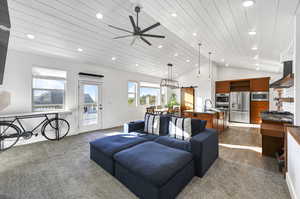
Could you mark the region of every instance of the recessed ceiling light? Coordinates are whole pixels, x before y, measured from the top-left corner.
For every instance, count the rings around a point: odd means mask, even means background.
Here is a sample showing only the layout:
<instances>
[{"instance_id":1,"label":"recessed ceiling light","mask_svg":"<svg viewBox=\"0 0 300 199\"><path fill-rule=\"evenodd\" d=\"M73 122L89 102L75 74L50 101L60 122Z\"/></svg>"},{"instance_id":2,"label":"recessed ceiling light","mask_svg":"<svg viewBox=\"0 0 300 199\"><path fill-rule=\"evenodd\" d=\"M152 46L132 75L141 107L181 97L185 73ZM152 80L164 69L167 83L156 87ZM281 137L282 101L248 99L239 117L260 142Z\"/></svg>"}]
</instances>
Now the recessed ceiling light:
<instances>
[{"instance_id":1,"label":"recessed ceiling light","mask_svg":"<svg viewBox=\"0 0 300 199\"><path fill-rule=\"evenodd\" d=\"M255 64L258 68L259 64L258 63Z\"/></svg>"},{"instance_id":2,"label":"recessed ceiling light","mask_svg":"<svg viewBox=\"0 0 300 199\"><path fill-rule=\"evenodd\" d=\"M136 63L135 66L139 66L140 65Z\"/></svg>"},{"instance_id":3,"label":"recessed ceiling light","mask_svg":"<svg viewBox=\"0 0 300 199\"><path fill-rule=\"evenodd\" d=\"M255 51L259 49L255 46L251 48L251 49Z\"/></svg>"},{"instance_id":4,"label":"recessed ceiling light","mask_svg":"<svg viewBox=\"0 0 300 199\"><path fill-rule=\"evenodd\" d=\"M197 36L197 33L195 32L191 35L196 36Z\"/></svg>"},{"instance_id":5,"label":"recessed ceiling light","mask_svg":"<svg viewBox=\"0 0 300 199\"><path fill-rule=\"evenodd\" d=\"M187 58L186 62L190 62L189 58L188 60Z\"/></svg>"},{"instance_id":6,"label":"recessed ceiling light","mask_svg":"<svg viewBox=\"0 0 300 199\"><path fill-rule=\"evenodd\" d=\"M227 67L230 65L227 63L224 65Z\"/></svg>"},{"instance_id":7,"label":"recessed ceiling light","mask_svg":"<svg viewBox=\"0 0 300 199\"><path fill-rule=\"evenodd\" d=\"M178 53L175 53L174 56L177 57L178 55Z\"/></svg>"},{"instance_id":8,"label":"recessed ceiling light","mask_svg":"<svg viewBox=\"0 0 300 199\"><path fill-rule=\"evenodd\" d=\"M159 44L158 48L162 48L164 46L160 45Z\"/></svg>"},{"instance_id":9,"label":"recessed ceiling light","mask_svg":"<svg viewBox=\"0 0 300 199\"><path fill-rule=\"evenodd\" d=\"M116 57L113 57L111 58L113 62L114 61L116 60Z\"/></svg>"},{"instance_id":10,"label":"recessed ceiling light","mask_svg":"<svg viewBox=\"0 0 300 199\"><path fill-rule=\"evenodd\" d=\"M177 17L177 14L175 13L171 13L172 18L173 17Z\"/></svg>"},{"instance_id":11,"label":"recessed ceiling light","mask_svg":"<svg viewBox=\"0 0 300 199\"><path fill-rule=\"evenodd\" d=\"M81 48L77 48L78 53L79 52L82 52L84 50Z\"/></svg>"},{"instance_id":12,"label":"recessed ceiling light","mask_svg":"<svg viewBox=\"0 0 300 199\"><path fill-rule=\"evenodd\" d=\"M256 35L256 31L250 31L249 30L248 35L252 36Z\"/></svg>"},{"instance_id":13,"label":"recessed ceiling light","mask_svg":"<svg viewBox=\"0 0 300 199\"><path fill-rule=\"evenodd\" d=\"M221 62L225 62L225 59L221 59Z\"/></svg>"},{"instance_id":14,"label":"recessed ceiling light","mask_svg":"<svg viewBox=\"0 0 300 199\"><path fill-rule=\"evenodd\" d=\"M99 12L96 14L96 18L99 19L103 19L103 15Z\"/></svg>"},{"instance_id":15,"label":"recessed ceiling light","mask_svg":"<svg viewBox=\"0 0 300 199\"><path fill-rule=\"evenodd\" d=\"M31 39L35 39L35 36L31 34L27 34L27 38Z\"/></svg>"},{"instance_id":16,"label":"recessed ceiling light","mask_svg":"<svg viewBox=\"0 0 300 199\"><path fill-rule=\"evenodd\" d=\"M253 59L257 60L259 57L259 55L255 55Z\"/></svg>"},{"instance_id":17,"label":"recessed ceiling light","mask_svg":"<svg viewBox=\"0 0 300 199\"><path fill-rule=\"evenodd\" d=\"M243 0L242 4L244 8L245 7L250 7L254 5L255 1L253 0Z\"/></svg>"}]
</instances>

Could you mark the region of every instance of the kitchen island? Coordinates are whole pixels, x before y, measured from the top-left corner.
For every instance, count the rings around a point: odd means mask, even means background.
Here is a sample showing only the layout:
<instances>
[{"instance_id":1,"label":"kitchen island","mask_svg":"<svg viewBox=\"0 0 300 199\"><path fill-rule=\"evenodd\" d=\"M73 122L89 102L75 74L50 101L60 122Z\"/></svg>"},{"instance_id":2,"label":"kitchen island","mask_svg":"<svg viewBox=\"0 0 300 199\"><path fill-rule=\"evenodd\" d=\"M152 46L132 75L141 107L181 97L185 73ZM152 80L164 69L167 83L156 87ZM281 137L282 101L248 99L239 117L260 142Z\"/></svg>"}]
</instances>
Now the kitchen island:
<instances>
[{"instance_id":1,"label":"kitchen island","mask_svg":"<svg viewBox=\"0 0 300 199\"><path fill-rule=\"evenodd\" d=\"M262 122L261 126L262 146L262 154L266 156L275 157L276 157L276 154L283 152L285 133L285 127L291 125L293 122L293 114L288 112L268 111L266 111L261 113Z\"/></svg>"},{"instance_id":2,"label":"kitchen island","mask_svg":"<svg viewBox=\"0 0 300 199\"><path fill-rule=\"evenodd\" d=\"M196 119L204 120L208 121L207 122L206 128L211 128L215 129L219 132L222 132L228 128L228 112L222 111L216 111L208 110L210 111L194 110L184 110L182 114L183 117L188 117Z\"/></svg>"}]
</instances>

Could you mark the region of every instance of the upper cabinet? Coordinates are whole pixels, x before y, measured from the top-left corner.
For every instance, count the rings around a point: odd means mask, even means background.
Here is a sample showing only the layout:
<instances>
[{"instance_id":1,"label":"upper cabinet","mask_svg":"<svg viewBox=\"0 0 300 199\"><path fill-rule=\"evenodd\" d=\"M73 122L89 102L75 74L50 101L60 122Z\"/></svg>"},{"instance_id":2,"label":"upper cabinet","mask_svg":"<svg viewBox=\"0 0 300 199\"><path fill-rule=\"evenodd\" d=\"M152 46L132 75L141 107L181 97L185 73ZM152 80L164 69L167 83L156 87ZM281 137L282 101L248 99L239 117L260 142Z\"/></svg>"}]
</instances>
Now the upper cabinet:
<instances>
[{"instance_id":1,"label":"upper cabinet","mask_svg":"<svg viewBox=\"0 0 300 199\"><path fill-rule=\"evenodd\" d=\"M243 91L258 92L267 92L269 91L269 87L270 77L263 77L263 78L243 79L236 80L218 81L215 82L215 87L216 93L226 93Z\"/></svg>"},{"instance_id":2,"label":"upper cabinet","mask_svg":"<svg viewBox=\"0 0 300 199\"><path fill-rule=\"evenodd\" d=\"M268 76L267 78L263 78L251 79L250 82L250 90L253 91L267 91L268 93L269 89L269 85L270 79Z\"/></svg>"},{"instance_id":3,"label":"upper cabinet","mask_svg":"<svg viewBox=\"0 0 300 199\"><path fill-rule=\"evenodd\" d=\"M215 85L216 91L216 93L229 93L230 91L230 82L228 81L216 81L216 87Z\"/></svg>"}]
</instances>

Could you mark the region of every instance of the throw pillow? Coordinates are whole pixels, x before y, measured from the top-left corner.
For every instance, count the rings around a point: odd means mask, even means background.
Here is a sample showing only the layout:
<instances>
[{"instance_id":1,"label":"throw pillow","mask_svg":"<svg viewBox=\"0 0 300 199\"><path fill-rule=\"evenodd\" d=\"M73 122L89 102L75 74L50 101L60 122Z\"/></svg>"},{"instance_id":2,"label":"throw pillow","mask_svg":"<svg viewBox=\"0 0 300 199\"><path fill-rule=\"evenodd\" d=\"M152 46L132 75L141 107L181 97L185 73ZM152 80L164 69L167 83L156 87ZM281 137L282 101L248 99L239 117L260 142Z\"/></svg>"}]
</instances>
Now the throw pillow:
<instances>
[{"instance_id":1,"label":"throw pillow","mask_svg":"<svg viewBox=\"0 0 300 199\"><path fill-rule=\"evenodd\" d=\"M186 118L172 117L169 123L169 136L172 137L183 140L189 141L191 137L191 118Z\"/></svg>"},{"instance_id":2,"label":"throw pillow","mask_svg":"<svg viewBox=\"0 0 300 199\"><path fill-rule=\"evenodd\" d=\"M159 135L160 123L160 116L158 115L151 114L147 113L146 115L145 113L145 120L144 120L145 122L144 131L148 133L153 134Z\"/></svg>"}]
</instances>

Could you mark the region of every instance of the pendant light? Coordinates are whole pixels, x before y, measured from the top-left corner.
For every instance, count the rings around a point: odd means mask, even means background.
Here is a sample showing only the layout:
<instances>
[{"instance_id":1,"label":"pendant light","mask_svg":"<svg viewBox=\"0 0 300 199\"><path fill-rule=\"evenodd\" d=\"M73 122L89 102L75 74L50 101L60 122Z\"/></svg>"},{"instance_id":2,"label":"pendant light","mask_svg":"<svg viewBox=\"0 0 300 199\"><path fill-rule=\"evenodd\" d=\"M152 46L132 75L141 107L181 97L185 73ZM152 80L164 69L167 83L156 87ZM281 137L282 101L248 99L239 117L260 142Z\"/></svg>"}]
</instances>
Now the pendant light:
<instances>
[{"instance_id":1,"label":"pendant light","mask_svg":"<svg viewBox=\"0 0 300 199\"><path fill-rule=\"evenodd\" d=\"M167 87L173 89L178 89L179 87L179 82L175 80L173 80L173 72L172 70L173 64L170 63L166 66L168 66L168 78L162 79L160 85L162 87Z\"/></svg>"},{"instance_id":2,"label":"pendant light","mask_svg":"<svg viewBox=\"0 0 300 199\"><path fill-rule=\"evenodd\" d=\"M198 70L197 77L200 77L201 73L200 67L200 63L201 59L200 61L201 57L201 51L200 53L201 45L203 44L199 43L198 46Z\"/></svg>"},{"instance_id":3,"label":"pendant light","mask_svg":"<svg viewBox=\"0 0 300 199\"><path fill-rule=\"evenodd\" d=\"M211 66L211 56L212 52L207 53L209 54L209 79L211 79L211 71L212 73Z\"/></svg>"}]
</instances>

